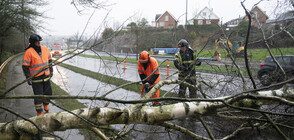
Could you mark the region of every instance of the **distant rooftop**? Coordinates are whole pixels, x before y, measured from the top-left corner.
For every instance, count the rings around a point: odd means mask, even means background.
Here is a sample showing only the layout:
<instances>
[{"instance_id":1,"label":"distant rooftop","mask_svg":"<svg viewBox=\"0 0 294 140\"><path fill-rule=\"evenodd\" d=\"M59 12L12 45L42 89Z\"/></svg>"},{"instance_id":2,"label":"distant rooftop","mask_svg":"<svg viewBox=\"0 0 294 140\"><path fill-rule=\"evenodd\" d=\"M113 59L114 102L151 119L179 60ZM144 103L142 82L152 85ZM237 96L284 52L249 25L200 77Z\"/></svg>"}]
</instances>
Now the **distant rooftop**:
<instances>
[{"instance_id":1,"label":"distant rooftop","mask_svg":"<svg viewBox=\"0 0 294 140\"><path fill-rule=\"evenodd\" d=\"M287 11L289 12L282 13L277 19L277 21L287 20L292 19L294 19L294 11Z\"/></svg>"},{"instance_id":2,"label":"distant rooftop","mask_svg":"<svg viewBox=\"0 0 294 140\"><path fill-rule=\"evenodd\" d=\"M155 21L157 21L157 19L163 14L156 14Z\"/></svg>"},{"instance_id":3,"label":"distant rooftop","mask_svg":"<svg viewBox=\"0 0 294 140\"><path fill-rule=\"evenodd\" d=\"M289 12L285 12L281 14L275 19L269 19L265 22L267 23L271 23L287 20L294 19L294 11L287 11Z\"/></svg>"}]
</instances>

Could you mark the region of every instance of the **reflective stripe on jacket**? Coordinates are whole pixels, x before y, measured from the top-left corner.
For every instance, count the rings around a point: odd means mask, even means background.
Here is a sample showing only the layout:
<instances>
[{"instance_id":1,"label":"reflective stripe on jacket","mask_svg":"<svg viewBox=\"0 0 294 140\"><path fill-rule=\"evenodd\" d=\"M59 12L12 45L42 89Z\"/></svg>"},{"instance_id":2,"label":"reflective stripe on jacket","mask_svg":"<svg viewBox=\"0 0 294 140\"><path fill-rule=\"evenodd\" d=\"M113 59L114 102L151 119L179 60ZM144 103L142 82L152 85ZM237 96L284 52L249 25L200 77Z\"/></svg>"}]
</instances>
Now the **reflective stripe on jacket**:
<instances>
[{"instance_id":1,"label":"reflective stripe on jacket","mask_svg":"<svg viewBox=\"0 0 294 140\"><path fill-rule=\"evenodd\" d=\"M197 58L196 59L196 54L192 49L188 48L187 47L186 52L178 51L175 55L175 61L178 61L174 63L177 68L178 68L179 74L180 77L184 77L188 75L189 71L190 72L190 76L196 75L195 74L196 70L195 65L195 62L194 62ZM183 69L180 68L189 68L189 70L188 71L184 71ZM191 57L187 56L189 55L193 57ZM193 65L194 63L194 66L191 65Z\"/></svg>"},{"instance_id":2,"label":"reflective stripe on jacket","mask_svg":"<svg viewBox=\"0 0 294 140\"><path fill-rule=\"evenodd\" d=\"M148 63L148 65L146 69L146 71L144 68L142 62L141 64L139 60L138 63L138 74L145 74L147 78L155 69L156 71L153 73L155 74L159 74L158 78L156 80L152 85L153 85L159 82L160 78L160 74L159 67L157 70L158 65L158 63L156 59L152 57L150 57L150 59ZM154 75L150 76L147 80L147 81L151 80L149 79Z\"/></svg>"},{"instance_id":3,"label":"reflective stripe on jacket","mask_svg":"<svg viewBox=\"0 0 294 140\"><path fill-rule=\"evenodd\" d=\"M41 56L36 52L34 48L30 47L31 48L27 49L24 55L24 57L22 65L27 66L29 66L30 74L30 76L32 76L36 74L39 70L43 68L43 67L49 64L49 60L52 60L51 55L48 49L44 46L40 46L41 48ZM46 69L45 69L37 75L34 77L37 77L44 74L47 75L51 74L50 73L48 66L47 67Z\"/></svg>"}]
</instances>

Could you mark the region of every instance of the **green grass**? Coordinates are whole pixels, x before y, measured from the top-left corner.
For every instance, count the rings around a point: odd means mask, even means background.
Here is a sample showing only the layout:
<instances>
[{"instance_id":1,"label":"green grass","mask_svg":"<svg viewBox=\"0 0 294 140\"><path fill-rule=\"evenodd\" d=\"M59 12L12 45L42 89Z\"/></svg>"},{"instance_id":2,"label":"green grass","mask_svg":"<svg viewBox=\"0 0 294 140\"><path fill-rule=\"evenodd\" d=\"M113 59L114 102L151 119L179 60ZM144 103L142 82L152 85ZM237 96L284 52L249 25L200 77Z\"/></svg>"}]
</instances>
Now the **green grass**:
<instances>
[{"instance_id":1,"label":"green grass","mask_svg":"<svg viewBox=\"0 0 294 140\"><path fill-rule=\"evenodd\" d=\"M251 53L253 57L252 58L252 59L257 61L259 60L260 62L264 61L267 56L271 56L270 55L267 49L249 49L248 52L250 55ZM271 50L274 56L275 55L294 55L294 47L290 48L285 48L271 49Z\"/></svg>"},{"instance_id":2,"label":"green grass","mask_svg":"<svg viewBox=\"0 0 294 140\"><path fill-rule=\"evenodd\" d=\"M14 55L12 53L8 51L3 51L5 52L0 52L2 53L1 57L0 61L1 59L0 64L1 64L11 56Z\"/></svg>"},{"instance_id":3,"label":"green grass","mask_svg":"<svg viewBox=\"0 0 294 140\"><path fill-rule=\"evenodd\" d=\"M259 62L263 62L267 56L271 56L270 55L267 49L249 49L247 50L249 55L252 55L252 58L249 58L251 62L252 61ZM290 48L275 48L271 49L273 55L294 55L294 47ZM204 50L197 56L200 57L216 58L216 56L214 56L214 51L216 50ZM227 53L224 49L220 49L219 51L221 54L222 59L230 59L227 57ZM243 60L243 58L237 58L237 60Z\"/></svg>"}]
</instances>

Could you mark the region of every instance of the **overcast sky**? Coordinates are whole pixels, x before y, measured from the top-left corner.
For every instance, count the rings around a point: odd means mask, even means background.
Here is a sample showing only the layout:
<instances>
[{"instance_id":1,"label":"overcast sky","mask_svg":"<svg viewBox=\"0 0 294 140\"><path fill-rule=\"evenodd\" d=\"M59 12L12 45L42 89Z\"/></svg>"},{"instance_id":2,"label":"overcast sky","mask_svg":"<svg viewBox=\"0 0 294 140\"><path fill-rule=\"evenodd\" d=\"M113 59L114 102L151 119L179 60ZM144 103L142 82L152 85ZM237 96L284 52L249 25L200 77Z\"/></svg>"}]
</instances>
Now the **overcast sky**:
<instances>
[{"instance_id":1,"label":"overcast sky","mask_svg":"<svg viewBox=\"0 0 294 140\"><path fill-rule=\"evenodd\" d=\"M121 24L126 21L125 25L136 19L141 18L146 18L151 25L155 18L155 14L162 14L166 11L170 12L175 18L180 20L180 24L184 24L185 19L186 5L186 0L108 0L108 4L112 4L104 9L96 10L85 32L85 35L89 36L93 34L96 29L100 26L107 13L109 12L106 21L102 25L103 28L108 27L114 27ZM46 33L42 32L38 33L43 35L47 34L55 36L56 35L64 35L71 36L78 33L81 34L90 16L94 9L85 10L83 15L78 14L76 8L69 3L73 0L49 0L49 5L39 10L45 11L45 15L50 18L44 20L44 27L48 30ZM223 22L223 23L232 19L246 15L240 3L240 0L188 0L188 19L191 19L196 13L200 11L206 6L213 9L213 11ZM272 18L281 11L272 11L275 9L277 0L270 0L268 1L262 2L258 5L262 10L266 11L266 14ZM246 8L250 10L254 4L260 0L247 0L245 3ZM126 20L133 15L135 17L127 21Z\"/></svg>"}]
</instances>

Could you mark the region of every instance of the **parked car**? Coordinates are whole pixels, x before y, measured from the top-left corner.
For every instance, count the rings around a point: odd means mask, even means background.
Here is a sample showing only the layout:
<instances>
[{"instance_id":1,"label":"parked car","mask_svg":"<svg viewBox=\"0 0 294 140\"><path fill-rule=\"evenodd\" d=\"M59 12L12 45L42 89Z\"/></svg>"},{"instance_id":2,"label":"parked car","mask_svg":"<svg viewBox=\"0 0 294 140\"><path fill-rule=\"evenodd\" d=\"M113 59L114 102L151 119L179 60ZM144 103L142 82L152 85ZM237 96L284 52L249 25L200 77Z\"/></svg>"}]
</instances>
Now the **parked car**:
<instances>
[{"instance_id":1,"label":"parked car","mask_svg":"<svg viewBox=\"0 0 294 140\"><path fill-rule=\"evenodd\" d=\"M258 72L258 78L260 81L262 85L267 86L271 85L274 82L279 82L283 81L283 76L282 71L278 68L276 64L273 60L271 56L267 57L263 63L260 63L260 68ZM284 70L288 79L293 78L294 76L294 55L281 55L279 56L274 56Z\"/></svg>"}]
</instances>

